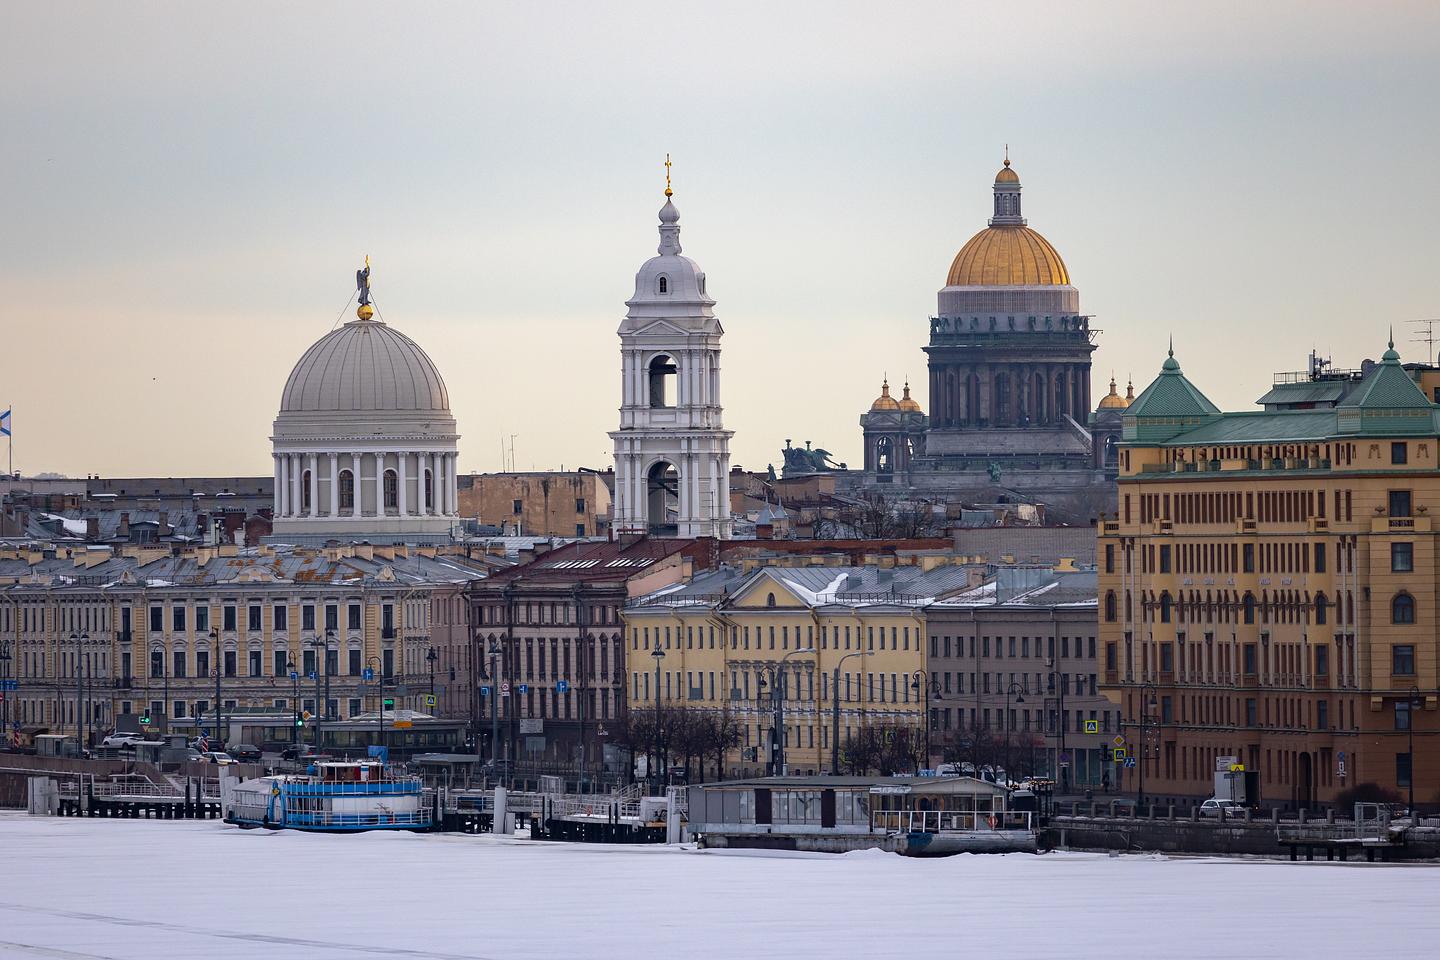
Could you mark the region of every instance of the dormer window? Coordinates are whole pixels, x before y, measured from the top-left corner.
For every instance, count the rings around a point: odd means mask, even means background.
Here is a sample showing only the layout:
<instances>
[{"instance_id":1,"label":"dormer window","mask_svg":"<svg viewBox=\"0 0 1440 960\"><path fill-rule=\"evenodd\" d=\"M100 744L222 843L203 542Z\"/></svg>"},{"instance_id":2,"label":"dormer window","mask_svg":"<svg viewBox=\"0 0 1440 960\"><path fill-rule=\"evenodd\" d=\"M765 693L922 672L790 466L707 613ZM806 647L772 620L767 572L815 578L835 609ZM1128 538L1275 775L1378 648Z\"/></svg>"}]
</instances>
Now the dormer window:
<instances>
[{"instance_id":1,"label":"dormer window","mask_svg":"<svg viewBox=\"0 0 1440 960\"><path fill-rule=\"evenodd\" d=\"M698 283L699 293L704 296L706 292L705 275L701 274L698 278Z\"/></svg>"},{"instance_id":2,"label":"dormer window","mask_svg":"<svg viewBox=\"0 0 1440 960\"><path fill-rule=\"evenodd\" d=\"M658 292L661 294L668 294L668 278L662 275L658 280Z\"/></svg>"}]
</instances>

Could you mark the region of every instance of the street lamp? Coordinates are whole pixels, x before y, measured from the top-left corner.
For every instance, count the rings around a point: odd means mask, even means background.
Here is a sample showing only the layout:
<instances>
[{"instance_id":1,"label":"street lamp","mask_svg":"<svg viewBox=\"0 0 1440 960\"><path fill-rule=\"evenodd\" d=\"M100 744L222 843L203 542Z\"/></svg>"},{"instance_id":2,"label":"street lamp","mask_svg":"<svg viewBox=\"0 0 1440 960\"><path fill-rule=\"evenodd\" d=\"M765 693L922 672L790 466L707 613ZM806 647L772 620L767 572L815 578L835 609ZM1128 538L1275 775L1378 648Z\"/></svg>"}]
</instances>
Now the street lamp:
<instances>
[{"instance_id":1,"label":"street lamp","mask_svg":"<svg viewBox=\"0 0 1440 960\"><path fill-rule=\"evenodd\" d=\"M1151 708L1157 706L1156 692L1157 686L1152 682L1146 681L1140 685L1141 711L1139 724L1140 734L1138 748L1141 754L1137 762L1139 769L1137 792L1137 804L1136 813L1138 816L1144 805L1144 782L1146 759L1148 753L1147 728L1150 724Z\"/></svg>"},{"instance_id":2,"label":"street lamp","mask_svg":"<svg viewBox=\"0 0 1440 960\"><path fill-rule=\"evenodd\" d=\"M75 673L76 687L76 708L75 712L76 738L79 745L83 750L85 744L85 738L82 726L84 719L84 715L82 707L82 696L83 664L81 644L89 640L88 634L80 634L72 633L69 639L75 646L75 659L73 667Z\"/></svg>"},{"instance_id":3,"label":"street lamp","mask_svg":"<svg viewBox=\"0 0 1440 960\"><path fill-rule=\"evenodd\" d=\"M931 758L931 713L930 698L941 699L938 682L931 674L924 670L917 670L912 673L911 689L915 691L917 699L922 703L924 731L925 764L928 769Z\"/></svg>"},{"instance_id":4,"label":"street lamp","mask_svg":"<svg viewBox=\"0 0 1440 960\"><path fill-rule=\"evenodd\" d=\"M11 675L10 668L12 659L8 642L2 642L0 646L0 680L8 681ZM10 736L9 732L9 698L0 700L0 739Z\"/></svg>"},{"instance_id":5,"label":"street lamp","mask_svg":"<svg viewBox=\"0 0 1440 960\"><path fill-rule=\"evenodd\" d=\"M437 650L433 645L428 650L425 658L429 666L430 678L429 694L433 697L435 693L435 664L439 657Z\"/></svg>"},{"instance_id":6,"label":"street lamp","mask_svg":"<svg viewBox=\"0 0 1440 960\"><path fill-rule=\"evenodd\" d=\"M784 665L791 657L816 653L815 648L811 647L792 651L783 656L779 662L769 668L772 676L771 693L774 713L772 755L772 776L783 776L785 769L785 733L784 718L785 674ZM766 686L763 673L758 681L761 691Z\"/></svg>"},{"instance_id":7,"label":"street lamp","mask_svg":"<svg viewBox=\"0 0 1440 960\"><path fill-rule=\"evenodd\" d=\"M1069 782L1069 764L1061 759L1065 754L1065 736L1066 730L1064 702L1066 684L1063 679L1058 686L1058 695L1056 702L1055 724L1058 745L1056 750L1055 761L1056 772L1060 773L1061 794L1068 792ZM1048 661L1047 694L1057 695L1056 670L1056 659L1052 656Z\"/></svg>"},{"instance_id":8,"label":"street lamp","mask_svg":"<svg viewBox=\"0 0 1440 960\"><path fill-rule=\"evenodd\" d=\"M288 659L285 667L292 681L293 688L292 699L292 710L291 743L295 744L298 739L299 717L299 700L298 695L299 675L293 659Z\"/></svg>"},{"instance_id":9,"label":"street lamp","mask_svg":"<svg viewBox=\"0 0 1440 960\"><path fill-rule=\"evenodd\" d=\"M837 662L833 670L832 687L832 776L838 776L840 772L839 763L840 700L840 682L841 666L844 662L852 657L858 657L863 655L863 651L856 651L844 655Z\"/></svg>"},{"instance_id":10,"label":"street lamp","mask_svg":"<svg viewBox=\"0 0 1440 960\"><path fill-rule=\"evenodd\" d=\"M500 652L498 640L490 639L488 648L491 710L491 765L498 772L499 749L498 730L498 711L500 699L500 694L496 662Z\"/></svg>"},{"instance_id":11,"label":"street lamp","mask_svg":"<svg viewBox=\"0 0 1440 960\"><path fill-rule=\"evenodd\" d=\"M1006 731L1006 775L1007 781L1012 780L1011 773L1011 735L1014 726L1013 705L1024 704L1023 692L1024 688L1019 684L1012 681L1007 690Z\"/></svg>"},{"instance_id":12,"label":"street lamp","mask_svg":"<svg viewBox=\"0 0 1440 960\"><path fill-rule=\"evenodd\" d=\"M660 727L661 711L661 696L660 692L661 670L661 664L666 655L664 651L659 645L657 637L657 642L651 654L654 659L655 665L654 753L656 767L660 767L661 761L660 753L661 745ZM652 780L658 782L657 771L651 771Z\"/></svg>"},{"instance_id":13,"label":"street lamp","mask_svg":"<svg viewBox=\"0 0 1440 960\"><path fill-rule=\"evenodd\" d=\"M373 655L367 658L366 662L371 672L377 694L377 718L379 738L379 745L382 749L385 745L384 708L384 687L381 673L382 661L380 657ZM319 726L317 721L317 746Z\"/></svg>"},{"instance_id":14,"label":"street lamp","mask_svg":"<svg viewBox=\"0 0 1440 960\"><path fill-rule=\"evenodd\" d=\"M313 740L317 753L320 749L320 718L322 714L321 685L322 659L328 649L328 639L331 634L327 629L325 637L317 635L310 638L306 643L313 651L315 691L315 709L313 714L315 721Z\"/></svg>"},{"instance_id":15,"label":"street lamp","mask_svg":"<svg viewBox=\"0 0 1440 960\"><path fill-rule=\"evenodd\" d=\"M213 646L215 661L213 667L214 671L215 685L214 717L215 721L215 742L214 749L224 749L221 733L221 680L223 664L223 655L221 651L218 631L213 629L208 633Z\"/></svg>"},{"instance_id":16,"label":"street lamp","mask_svg":"<svg viewBox=\"0 0 1440 960\"><path fill-rule=\"evenodd\" d=\"M1417 686L1411 686L1409 693L1409 708L1407 712L1407 726L1409 775L1408 780L1408 811L1412 823L1416 822L1416 817L1414 799L1414 784L1416 776L1416 767L1414 749L1414 740L1415 712L1417 707L1423 708L1424 701Z\"/></svg>"}]
</instances>

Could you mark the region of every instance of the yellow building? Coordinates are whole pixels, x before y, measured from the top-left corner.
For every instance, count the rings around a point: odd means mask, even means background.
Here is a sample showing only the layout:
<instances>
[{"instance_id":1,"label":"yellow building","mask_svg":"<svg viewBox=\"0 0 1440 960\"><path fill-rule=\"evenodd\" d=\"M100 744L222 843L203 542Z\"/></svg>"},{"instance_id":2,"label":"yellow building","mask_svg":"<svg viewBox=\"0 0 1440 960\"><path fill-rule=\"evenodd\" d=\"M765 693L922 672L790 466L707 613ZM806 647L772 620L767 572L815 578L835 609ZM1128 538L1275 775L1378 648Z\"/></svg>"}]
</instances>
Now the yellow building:
<instances>
[{"instance_id":1,"label":"yellow building","mask_svg":"<svg viewBox=\"0 0 1440 960\"><path fill-rule=\"evenodd\" d=\"M1437 542L1429 510L1440 506L1440 410L1428 399L1436 371L1403 368L1392 344L1378 364L1337 372L1316 361L1307 373L1280 375L1255 411L1223 414L1184 376L1172 352L1155 381L1125 410L1119 455L1118 516L1104 519L1099 536L1102 678L1105 692L1122 706L1125 738L1141 759L1123 785L1136 790L1141 767L1148 799L1210 797L1218 768L1246 774L1250 801L1314 808L1356 784L1371 782L1392 790L1428 805L1440 799L1440 748L1437 719Z\"/></svg>"},{"instance_id":2,"label":"yellow building","mask_svg":"<svg viewBox=\"0 0 1440 960\"><path fill-rule=\"evenodd\" d=\"M911 728L923 735L926 687L925 608L940 595L969 586L973 572L964 567L759 567L748 571L728 566L698 575L686 584L635 599L623 611L628 646L629 700L633 708L683 706L735 721L740 727L739 744L726 756L726 775L745 776L768 772L775 719L773 685L779 677L783 689L784 767L794 775L832 771L833 707L839 695L839 744L868 724Z\"/></svg>"}]
</instances>

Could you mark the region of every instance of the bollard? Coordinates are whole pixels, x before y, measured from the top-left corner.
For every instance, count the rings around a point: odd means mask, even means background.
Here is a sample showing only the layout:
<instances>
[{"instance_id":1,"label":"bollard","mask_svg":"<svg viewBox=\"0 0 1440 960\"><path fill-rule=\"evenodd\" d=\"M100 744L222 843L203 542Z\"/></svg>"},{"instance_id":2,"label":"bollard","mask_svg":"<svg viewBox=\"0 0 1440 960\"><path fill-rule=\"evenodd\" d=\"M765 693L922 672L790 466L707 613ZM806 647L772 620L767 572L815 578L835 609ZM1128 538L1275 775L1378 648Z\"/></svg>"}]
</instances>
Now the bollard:
<instances>
[{"instance_id":1,"label":"bollard","mask_svg":"<svg viewBox=\"0 0 1440 960\"><path fill-rule=\"evenodd\" d=\"M1167 806L1167 819L1173 822L1176 818L1176 813L1175 806L1172 804Z\"/></svg>"},{"instance_id":2,"label":"bollard","mask_svg":"<svg viewBox=\"0 0 1440 960\"><path fill-rule=\"evenodd\" d=\"M1097 813L1097 804L1095 801L1091 801L1089 805L1089 816L1092 818L1096 817Z\"/></svg>"},{"instance_id":3,"label":"bollard","mask_svg":"<svg viewBox=\"0 0 1440 960\"><path fill-rule=\"evenodd\" d=\"M1298 823L1301 825L1305 825L1308 820L1308 810L1302 807L1298 812Z\"/></svg>"},{"instance_id":4,"label":"bollard","mask_svg":"<svg viewBox=\"0 0 1440 960\"><path fill-rule=\"evenodd\" d=\"M1278 808L1272 808L1271 815L1272 825L1278 826L1281 820L1280 809Z\"/></svg>"},{"instance_id":5,"label":"bollard","mask_svg":"<svg viewBox=\"0 0 1440 960\"><path fill-rule=\"evenodd\" d=\"M1192 822L1198 822L1200 818L1200 809L1198 805L1192 805L1190 809L1190 818Z\"/></svg>"},{"instance_id":6,"label":"bollard","mask_svg":"<svg viewBox=\"0 0 1440 960\"><path fill-rule=\"evenodd\" d=\"M1244 822L1248 824L1253 822L1253 809L1248 807L1244 808Z\"/></svg>"},{"instance_id":7,"label":"bollard","mask_svg":"<svg viewBox=\"0 0 1440 960\"><path fill-rule=\"evenodd\" d=\"M1335 813L1334 808L1327 808L1326 813L1326 823L1332 826L1335 822Z\"/></svg>"}]
</instances>

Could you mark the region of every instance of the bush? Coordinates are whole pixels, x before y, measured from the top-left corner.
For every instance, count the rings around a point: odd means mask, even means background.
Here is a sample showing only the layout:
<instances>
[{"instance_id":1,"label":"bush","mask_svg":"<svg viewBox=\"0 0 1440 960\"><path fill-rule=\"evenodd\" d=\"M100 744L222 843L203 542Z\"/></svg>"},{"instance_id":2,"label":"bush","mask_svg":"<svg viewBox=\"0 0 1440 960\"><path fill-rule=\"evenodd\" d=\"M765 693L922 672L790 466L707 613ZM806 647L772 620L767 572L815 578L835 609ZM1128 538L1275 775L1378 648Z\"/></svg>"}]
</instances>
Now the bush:
<instances>
[{"instance_id":1,"label":"bush","mask_svg":"<svg viewBox=\"0 0 1440 960\"><path fill-rule=\"evenodd\" d=\"M1336 798L1335 805L1339 811L1349 811L1355 803L1400 804L1403 798L1396 792L1385 788L1373 782L1364 782L1355 785L1339 793Z\"/></svg>"}]
</instances>

